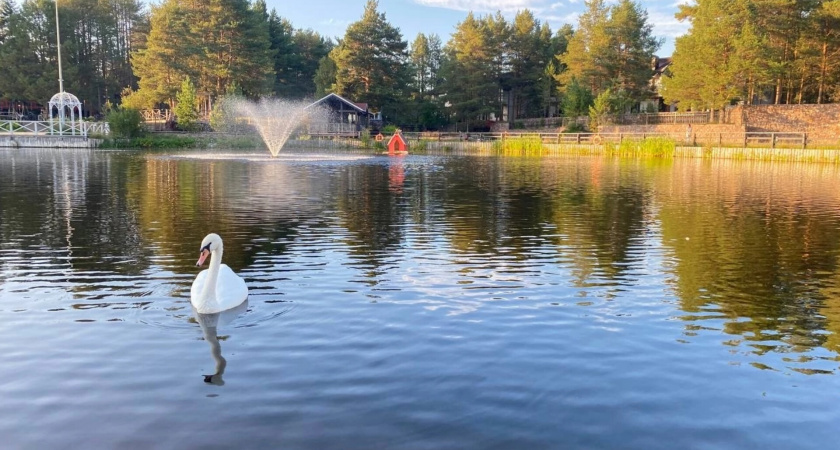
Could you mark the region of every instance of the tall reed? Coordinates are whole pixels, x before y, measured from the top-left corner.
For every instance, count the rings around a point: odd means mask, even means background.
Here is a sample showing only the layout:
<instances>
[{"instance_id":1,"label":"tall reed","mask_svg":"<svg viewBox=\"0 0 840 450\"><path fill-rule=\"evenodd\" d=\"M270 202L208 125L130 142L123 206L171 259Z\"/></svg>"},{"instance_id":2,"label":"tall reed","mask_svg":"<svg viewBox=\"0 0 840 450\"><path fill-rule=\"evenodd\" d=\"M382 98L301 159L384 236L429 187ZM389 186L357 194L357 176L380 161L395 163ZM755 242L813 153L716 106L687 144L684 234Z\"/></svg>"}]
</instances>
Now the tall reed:
<instances>
[{"instance_id":1,"label":"tall reed","mask_svg":"<svg viewBox=\"0 0 840 450\"><path fill-rule=\"evenodd\" d=\"M665 137L649 137L642 140L624 140L618 144L610 142L605 144L605 153L610 155L642 157L671 158L675 157L676 147L676 143L673 139Z\"/></svg>"},{"instance_id":2,"label":"tall reed","mask_svg":"<svg viewBox=\"0 0 840 450\"><path fill-rule=\"evenodd\" d=\"M510 156L540 156L544 154L544 149L542 141L539 137L517 137L515 138L510 138L494 141L492 146L494 153Z\"/></svg>"}]
</instances>

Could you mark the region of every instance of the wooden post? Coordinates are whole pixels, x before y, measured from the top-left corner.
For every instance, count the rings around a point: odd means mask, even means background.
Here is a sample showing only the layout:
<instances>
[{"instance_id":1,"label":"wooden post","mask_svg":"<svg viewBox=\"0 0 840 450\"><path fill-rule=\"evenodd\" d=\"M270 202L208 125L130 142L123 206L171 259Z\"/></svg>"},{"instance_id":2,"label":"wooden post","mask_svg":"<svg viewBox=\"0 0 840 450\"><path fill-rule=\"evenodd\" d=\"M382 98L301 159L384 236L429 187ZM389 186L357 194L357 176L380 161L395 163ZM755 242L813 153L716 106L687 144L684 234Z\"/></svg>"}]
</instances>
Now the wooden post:
<instances>
[{"instance_id":1,"label":"wooden post","mask_svg":"<svg viewBox=\"0 0 840 450\"><path fill-rule=\"evenodd\" d=\"M771 134L771 148L775 148L776 142L776 133L774 132L772 133Z\"/></svg>"}]
</instances>

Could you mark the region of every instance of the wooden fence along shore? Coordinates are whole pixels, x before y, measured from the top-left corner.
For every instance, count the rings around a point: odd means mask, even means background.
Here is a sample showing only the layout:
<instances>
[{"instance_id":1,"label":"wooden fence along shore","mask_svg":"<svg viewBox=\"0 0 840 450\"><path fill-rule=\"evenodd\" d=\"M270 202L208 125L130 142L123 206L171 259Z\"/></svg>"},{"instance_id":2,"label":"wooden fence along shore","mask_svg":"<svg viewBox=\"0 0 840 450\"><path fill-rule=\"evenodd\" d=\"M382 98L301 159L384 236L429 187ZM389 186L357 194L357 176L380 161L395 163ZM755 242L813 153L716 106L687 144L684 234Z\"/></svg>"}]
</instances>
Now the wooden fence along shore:
<instances>
[{"instance_id":1,"label":"wooden fence along shore","mask_svg":"<svg viewBox=\"0 0 840 450\"><path fill-rule=\"evenodd\" d=\"M539 153L547 155L572 154L614 154L617 147L627 148L629 143L640 142L650 138L667 138L677 145L672 154L676 157L692 157L786 161L811 161L840 163L840 140L812 137L809 133L783 132L719 132L655 133L586 133L512 132L481 133L449 132L403 133L410 146L410 152L437 152L483 154L499 153L506 140L538 142ZM91 135L106 135L109 131L105 122L76 122L58 130L56 122L0 120L0 147L95 147L99 141L87 138ZM310 136L292 140L287 145L297 148L321 150L356 149L362 151L375 148L373 140L322 137ZM673 114L638 115L647 123L658 122L692 123L709 120L708 114L679 113ZM167 119L167 115L160 111L152 111L149 120Z\"/></svg>"},{"instance_id":2,"label":"wooden fence along shore","mask_svg":"<svg viewBox=\"0 0 840 450\"><path fill-rule=\"evenodd\" d=\"M840 164L840 148L801 148L802 136L766 136L774 133L748 133L747 140L749 147L720 147L716 145L699 146L691 143L677 142L672 157L730 159L801 162L816 162ZM577 134L535 133L506 133L504 139L539 139L541 147L539 154L545 156L578 155L632 154L632 143L651 137L668 137L651 133ZM502 133L470 133L468 137L465 133L444 133L429 140L429 134L413 133L403 133L409 143L409 154L420 153L470 155L491 155L500 153ZM351 139L310 138L306 139L293 139L286 143L289 148L323 150L355 149L362 151L368 148L361 139ZM618 152L622 141L630 151ZM738 142L743 143L744 137L742 132ZM775 143L776 147L761 145ZM784 143L791 147L780 147Z\"/></svg>"},{"instance_id":3,"label":"wooden fence along shore","mask_svg":"<svg viewBox=\"0 0 840 450\"><path fill-rule=\"evenodd\" d=\"M509 139L538 139L545 144L589 144L620 143L627 140L643 140L648 138L659 137L672 139L678 144L697 146L758 147L781 148L840 148L840 140L815 138L805 133L783 132L693 132L689 134L683 133L657 133L653 132L637 133L543 133L515 132L493 133L447 133L439 132L417 133L406 132L402 134L409 140L438 141L453 142L460 141L479 142Z\"/></svg>"}]
</instances>

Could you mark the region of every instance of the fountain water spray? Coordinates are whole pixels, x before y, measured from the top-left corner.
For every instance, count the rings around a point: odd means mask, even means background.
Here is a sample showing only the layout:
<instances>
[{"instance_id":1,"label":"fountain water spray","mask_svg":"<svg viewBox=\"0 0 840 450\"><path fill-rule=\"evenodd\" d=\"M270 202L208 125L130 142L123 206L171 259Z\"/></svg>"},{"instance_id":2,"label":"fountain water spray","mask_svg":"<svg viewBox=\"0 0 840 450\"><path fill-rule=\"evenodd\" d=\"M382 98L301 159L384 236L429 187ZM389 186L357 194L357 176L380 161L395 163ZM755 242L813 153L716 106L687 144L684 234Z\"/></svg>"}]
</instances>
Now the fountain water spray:
<instances>
[{"instance_id":1,"label":"fountain water spray","mask_svg":"<svg viewBox=\"0 0 840 450\"><path fill-rule=\"evenodd\" d=\"M256 102L243 99L230 100L226 109L236 117L237 121L245 120L257 130L274 158L276 157L293 132L300 126L312 120L326 120L328 112L320 105L315 105L302 101L264 98Z\"/></svg>"}]
</instances>

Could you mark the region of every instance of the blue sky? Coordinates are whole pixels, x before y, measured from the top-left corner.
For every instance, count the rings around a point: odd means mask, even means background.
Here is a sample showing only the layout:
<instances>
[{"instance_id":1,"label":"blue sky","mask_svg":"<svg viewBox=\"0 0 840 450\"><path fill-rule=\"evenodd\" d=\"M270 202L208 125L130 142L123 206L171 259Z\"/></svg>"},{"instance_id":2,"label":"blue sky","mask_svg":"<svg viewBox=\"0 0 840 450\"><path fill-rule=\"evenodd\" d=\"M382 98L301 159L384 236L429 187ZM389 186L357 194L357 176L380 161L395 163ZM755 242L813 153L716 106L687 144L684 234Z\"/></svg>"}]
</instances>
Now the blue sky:
<instances>
[{"instance_id":1,"label":"blue sky","mask_svg":"<svg viewBox=\"0 0 840 450\"><path fill-rule=\"evenodd\" d=\"M411 43L419 32L438 34L445 43L449 38L456 25L463 20L469 10L482 15L500 11L511 20L517 11L525 8L530 9L541 22L547 22L554 31L567 22L576 27L578 15L584 10L583 0L379 0L379 10L385 13L388 21L401 30L404 40ZM280 16L289 19L295 28L310 28L327 37L342 37L348 25L361 19L366 0L306 0L302 2L290 0L267 0L267 7L276 9ZM647 11L656 36L665 38L665 42L659 52L658 56L670 56L673 51L674 38L686 32L690 24L677 21L674 16L679 4L689 0L637 0ZM607 0L609 4L616 0Z\"/></svg>"}]
</instances>

